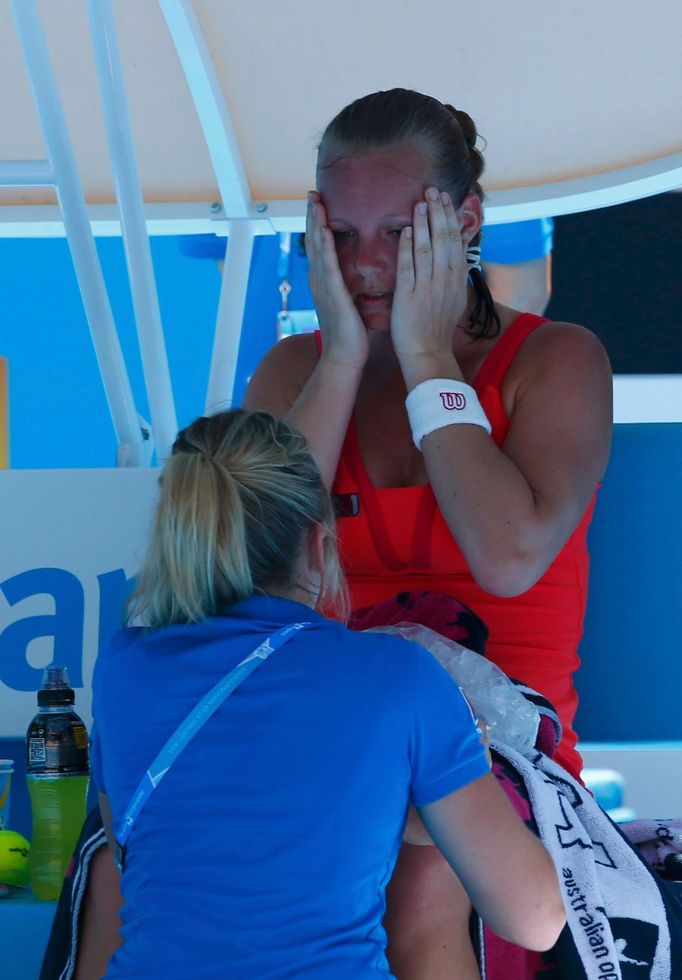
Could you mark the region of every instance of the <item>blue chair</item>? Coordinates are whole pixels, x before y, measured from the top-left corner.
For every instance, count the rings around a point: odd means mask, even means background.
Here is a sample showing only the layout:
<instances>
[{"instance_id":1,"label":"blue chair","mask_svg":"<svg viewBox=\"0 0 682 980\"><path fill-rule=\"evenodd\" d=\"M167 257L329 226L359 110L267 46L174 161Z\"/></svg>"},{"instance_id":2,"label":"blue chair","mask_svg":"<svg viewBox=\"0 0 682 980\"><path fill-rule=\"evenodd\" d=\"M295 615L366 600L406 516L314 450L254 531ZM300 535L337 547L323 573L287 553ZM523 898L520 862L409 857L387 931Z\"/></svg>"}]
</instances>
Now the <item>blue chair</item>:
<instances>
[{"instance_id":1,"label":"blue chair","mask_svg":"<svg viewBox=\"0 0 682 980\"><path fill-rule=\"evenodd\" d=\"M661 752L673 752L668 758L682 761L682 423L616 424L610 463L600 492L589 537L591 556L590 591L583 639L580 648L582 665L575 679L581 701L575 724L584 750L597 743L602 755L584 752L587 765L608 766L624 772L627 752L633 759L638 752L641 775L660 763ZM678 769L677 782L679 803L675 813L682 813L682 780Z\"/></svg>"},{"instance_id":2,"label":"blue chair","mask_svg":"<svg viewBox=\"0 0 682 980\"><path fill-rule=\"evenodd\" d=\"M583 639L580 648L582 666L576 678L580 696L577 727L584 741L682 740L682 423L641 423L615 425L611 459L598 499L589 538L591 554L590 591Z\"/></svg>"}]
</instances>

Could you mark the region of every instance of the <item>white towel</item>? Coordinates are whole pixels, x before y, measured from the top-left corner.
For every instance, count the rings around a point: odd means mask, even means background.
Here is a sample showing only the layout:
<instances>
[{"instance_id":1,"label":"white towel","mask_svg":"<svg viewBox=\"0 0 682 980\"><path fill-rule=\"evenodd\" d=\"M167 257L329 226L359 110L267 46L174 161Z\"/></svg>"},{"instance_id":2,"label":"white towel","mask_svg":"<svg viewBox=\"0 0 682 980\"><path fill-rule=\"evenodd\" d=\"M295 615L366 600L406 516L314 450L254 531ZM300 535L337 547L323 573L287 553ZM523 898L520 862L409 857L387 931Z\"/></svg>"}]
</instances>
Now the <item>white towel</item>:
<instances>
[{"instance_id":1,"label":"white towel","mask_svg":"<svg viewBox=\"0 0 682 980\"><path fill-rule=\"evenodd\" d=\"M561 886L570 932L583 972L576 961L570 976L601 980L625 980L644 976L649 980L669 980L682 975L682 965L671 962L671 939L667 913L660 886L647 866L585 788L555 763L539 752L525 756L502 744L494 742L490 746L512 765L524 781L540 836L555 862Z\"/></svg>"}]
</instances>

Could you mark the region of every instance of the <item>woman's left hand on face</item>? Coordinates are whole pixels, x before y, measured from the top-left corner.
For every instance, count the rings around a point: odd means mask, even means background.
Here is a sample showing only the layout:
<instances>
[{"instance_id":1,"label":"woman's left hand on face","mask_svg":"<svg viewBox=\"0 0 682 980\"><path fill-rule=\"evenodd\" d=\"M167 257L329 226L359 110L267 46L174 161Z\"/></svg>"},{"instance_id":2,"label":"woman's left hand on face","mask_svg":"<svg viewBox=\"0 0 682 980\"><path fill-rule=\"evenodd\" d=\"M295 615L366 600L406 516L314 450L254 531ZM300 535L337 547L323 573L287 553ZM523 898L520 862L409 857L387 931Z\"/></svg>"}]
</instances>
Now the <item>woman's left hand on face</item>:
<instances>
[{"instance_id":1,"label":"woman's left hand on face","mask_svg":"<svg viewBox=\"0 0 682 980\"><path fill-rule=\"evenodd\" d=\"M415 204L412 228L403 228L398 249L395 289L391 317L391 335L394 348L400 360L423 357L438 360L453 359L452 335L466 307L468 272L464 245L456 212L449 195L429 186L425 193L425 201Z\"/></svg>"}]
</instances>

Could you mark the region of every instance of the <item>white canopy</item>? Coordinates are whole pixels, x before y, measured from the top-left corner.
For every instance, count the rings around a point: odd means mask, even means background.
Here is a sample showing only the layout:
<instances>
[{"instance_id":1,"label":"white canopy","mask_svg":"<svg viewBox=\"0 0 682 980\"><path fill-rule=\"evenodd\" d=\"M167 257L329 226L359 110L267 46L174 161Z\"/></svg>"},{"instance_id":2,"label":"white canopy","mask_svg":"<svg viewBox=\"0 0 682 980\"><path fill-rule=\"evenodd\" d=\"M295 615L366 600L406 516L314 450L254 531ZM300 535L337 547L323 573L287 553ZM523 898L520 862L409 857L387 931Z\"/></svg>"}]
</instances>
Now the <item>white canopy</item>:
<instances>
[{"instance_id":1,"label":"white canopy","mask_svg":"<svg viewBox=\"0 0 682 980\"><path fill-rule=\"evenodd\" d=\"M575 0L571 4L532 0L489 0L468 4L442 0L112 0L144 201L156 205L148 214L173 219L211 215L210 204L224 199L227 218L244 217L252 202L270 202L267 213L277 227L285 217L302 216L301 200L313 182L314 146L326 123L346 103L367 92L399 85L415 88L468 110L487 142L485 185L490 192L488 221L562 213L634 198L682 185L682 71L678 45L682 36L682 5L672 0ZM85 0L39 0L38 4L88 204L112 204L114 191ZM0 84L3 95L0 161L45 157L45 148L10 13L10 0L0 0ZM54 203L51 191L0 187L0 203ZM16 235L16 218L35 222L37 213L1 210ZM215 70L217 103L211 103L204 52ZM229 136L219 131L222 110ZM200 120L191 89L202 103ZM198 205L187 210L168 206L187 203ZM210 153L220 168L216 179Z\"/></svg>"}]
</instances>

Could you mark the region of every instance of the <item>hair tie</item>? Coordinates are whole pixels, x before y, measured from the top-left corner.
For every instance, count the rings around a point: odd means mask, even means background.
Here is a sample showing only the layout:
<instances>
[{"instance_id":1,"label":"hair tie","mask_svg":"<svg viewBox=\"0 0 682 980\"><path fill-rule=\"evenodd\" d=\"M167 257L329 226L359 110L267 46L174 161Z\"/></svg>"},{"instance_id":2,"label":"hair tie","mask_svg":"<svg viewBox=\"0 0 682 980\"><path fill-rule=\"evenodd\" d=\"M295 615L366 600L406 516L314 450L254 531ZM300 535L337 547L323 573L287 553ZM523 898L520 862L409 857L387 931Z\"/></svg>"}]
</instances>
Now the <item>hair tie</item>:
<instances>
[{"instance_id":1,"label":"hair tie","mask_svg":"<svg viewBox=\"0 0 682 980\"><path fill-rule=\"evenodd\" d=\"M217 467L218 465L213 454L207 450L191 443L185 442L179 446L174 447L172 455L184 455L196 458L203 462Z\"/></svg>"},{"instance_id":2,"label":"hair tie","mask_svg":"<svg viewBox=\"0 0 682 980\"><path fill-rule=\"evenodd\" d=\"M467 248L466 253L466 260L469 271L476 270L481 270L481 245L473 245L469 244Z\"/></svg>"}]
</instances>

